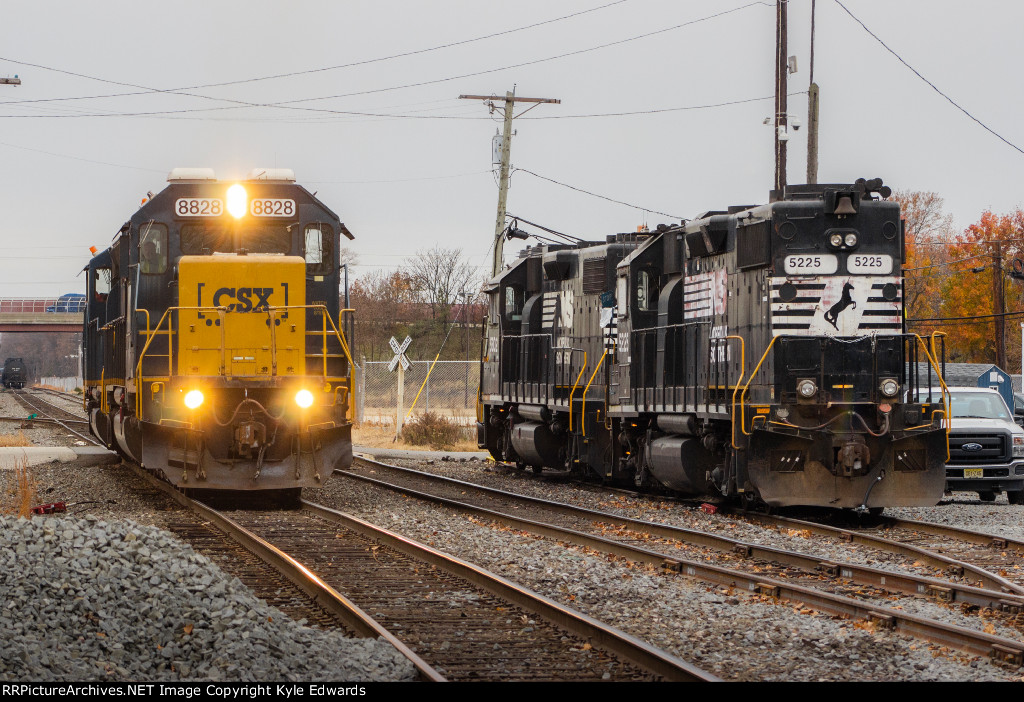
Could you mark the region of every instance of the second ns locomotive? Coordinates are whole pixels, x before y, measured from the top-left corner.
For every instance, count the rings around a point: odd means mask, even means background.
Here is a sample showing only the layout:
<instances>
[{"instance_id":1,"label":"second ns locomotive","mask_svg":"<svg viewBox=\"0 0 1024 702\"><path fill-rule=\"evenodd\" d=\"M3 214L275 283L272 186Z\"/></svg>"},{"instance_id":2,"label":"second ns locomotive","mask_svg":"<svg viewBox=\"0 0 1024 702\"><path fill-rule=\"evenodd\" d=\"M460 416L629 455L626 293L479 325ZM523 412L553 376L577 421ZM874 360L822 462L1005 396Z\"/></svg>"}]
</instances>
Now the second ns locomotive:
<instances>
[{"instance_id":1,"label":"second ns locomotive","mask_svg":"<svg viewBox=\"0 0 1024 702\"><path fill-rule=\"evenodd\" d=\"M941 339L923 339L906 331L901 266L905 256L899 204L886 199L891 192L878 179L848 184L786 187L766 205L733 207L653 232L610 236L604 243L534 246L489 283L478 422L479 443L496 458L535 468L562 470L605 481L656 487L693 495L723 495L748 504L809 505L877 511L886 506L935 505L943 493L947 442L944 392L930 394L931 386L941 387Z\"/></svg>"}]
</instances>

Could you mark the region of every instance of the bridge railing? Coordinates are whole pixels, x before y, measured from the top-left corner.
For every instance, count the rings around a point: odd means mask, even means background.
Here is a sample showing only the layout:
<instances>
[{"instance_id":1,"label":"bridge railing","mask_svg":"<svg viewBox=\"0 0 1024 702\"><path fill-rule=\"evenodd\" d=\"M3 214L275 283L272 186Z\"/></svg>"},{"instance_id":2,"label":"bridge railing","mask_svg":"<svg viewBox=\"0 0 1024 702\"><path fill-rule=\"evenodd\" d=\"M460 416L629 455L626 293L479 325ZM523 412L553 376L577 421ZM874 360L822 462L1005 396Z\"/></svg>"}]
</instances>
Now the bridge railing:
<instances>
[{"instance_id":1,"label":"bridge railing","mask_svg":"<svg viewBox=\"0 0 1024 702\"><path fill-rule=\"evenodd\" d=\"M86 305L86 298L72 298L61 297L57 298L0 298L0 314L34 314L57 313L81 313L85 311Z\"/></svg>"}]
</instances>

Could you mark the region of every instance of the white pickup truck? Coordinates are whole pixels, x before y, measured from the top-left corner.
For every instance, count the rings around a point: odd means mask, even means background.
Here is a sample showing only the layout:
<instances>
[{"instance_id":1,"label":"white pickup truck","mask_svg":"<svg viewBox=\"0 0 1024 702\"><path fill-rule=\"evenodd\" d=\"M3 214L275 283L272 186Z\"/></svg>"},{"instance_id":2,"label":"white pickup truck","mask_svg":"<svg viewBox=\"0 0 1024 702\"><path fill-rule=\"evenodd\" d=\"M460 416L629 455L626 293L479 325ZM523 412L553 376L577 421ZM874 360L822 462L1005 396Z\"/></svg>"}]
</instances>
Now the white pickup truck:
<instances>
[{"instance_id":1,"label":"white pickup truck","mask_svg":"<svg viewBox=\"0 0 1024 702\"><path fill-rule=\"evenodd\" d=\"M949 459L946 465L946 491L975 491L982 501L994 501L999 492L1006 491L1009 504L1024 504L1024 429L1014 422L1014 416L999 393L994 390L976 387L950 387L950 410Z\"/></svg>"}]
</instances>

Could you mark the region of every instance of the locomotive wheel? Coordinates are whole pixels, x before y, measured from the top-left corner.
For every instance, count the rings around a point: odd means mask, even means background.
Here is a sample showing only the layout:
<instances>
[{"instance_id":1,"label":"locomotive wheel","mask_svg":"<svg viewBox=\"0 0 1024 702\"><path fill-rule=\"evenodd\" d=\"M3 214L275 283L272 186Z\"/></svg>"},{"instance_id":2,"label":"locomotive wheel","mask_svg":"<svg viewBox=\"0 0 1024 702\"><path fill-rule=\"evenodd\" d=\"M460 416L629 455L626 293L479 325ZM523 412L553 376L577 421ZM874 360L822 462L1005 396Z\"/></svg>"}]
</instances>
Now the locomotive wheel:
<instances>
[{"instance_id":1,"label":"locomotive wheel","mask_svg":"<svg viewBox=\"0 0 1024 702\"><path fill-rule=\"evenodd\" d=\"M515 462L515 468L520 471L524 471L526 467L526 464L522 460L517 458Z\"/></svg>"},{"instance_id":2,"label":"locomotive wheel","mask_svg":"<svg viewBox=\"0 0 1024 702\"><path fill-rule=\"evenodd\" d=\"M532 472L536 474L541 474L543 470L543 466L533 465L531 468Z\"/></svg>"}]
</instances>

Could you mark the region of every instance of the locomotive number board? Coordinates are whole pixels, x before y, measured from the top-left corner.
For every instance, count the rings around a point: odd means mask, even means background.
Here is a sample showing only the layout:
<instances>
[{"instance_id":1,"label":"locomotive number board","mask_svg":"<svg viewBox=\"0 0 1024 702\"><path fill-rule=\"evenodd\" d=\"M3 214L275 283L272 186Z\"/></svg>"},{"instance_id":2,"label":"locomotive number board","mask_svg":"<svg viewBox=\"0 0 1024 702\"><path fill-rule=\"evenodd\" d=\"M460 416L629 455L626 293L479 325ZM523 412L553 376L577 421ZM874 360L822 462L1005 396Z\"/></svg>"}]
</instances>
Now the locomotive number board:
<instances>
[{"instance_id":1,"label":"locomotive number board","mask_svg":"<svg viewBox=\"0 0 1024 702\"><path fill-rule=\"evenodd\" d=\"M893 261L891 256L884 254L852 254L847 259L847 269L849 273L887 274L892 273Z\"/></svg>"},{"instance_id":2,"label":"locomotive number board","mask_svg":"<svg viewBox=\"0 0 1024 702\"><path fill-rule=\"evenodd\" d=\"M191 217L219 217L225 212L222 199L217 198L180 198L176 200L174 211L178 216Z\"/></svg>"},{"instance_id":3,"label":"locomotive number board","mask_svg":"<svg viewBox=\"0 0 1024 702\"><path fill-rule=\"evenodd\" d=\"M784 261L784 269L787 274L803 275L810 274L829 274L836 273L838 269L838 260L836 256L831 254L821 254L819 255L788 255Z\"/></svg>"},{"instance_id":4,"label":"locomotive number board","mask_svg":"<svg viewBox=\"0 0 1024 702\"><path fill-rule=\"evenodd\" d=\"M296 214L296 208L294 200L290 199L268 198L257 198L250 201L250 214L259 217L294 217Z\"/></svg>"}]
</instances>

